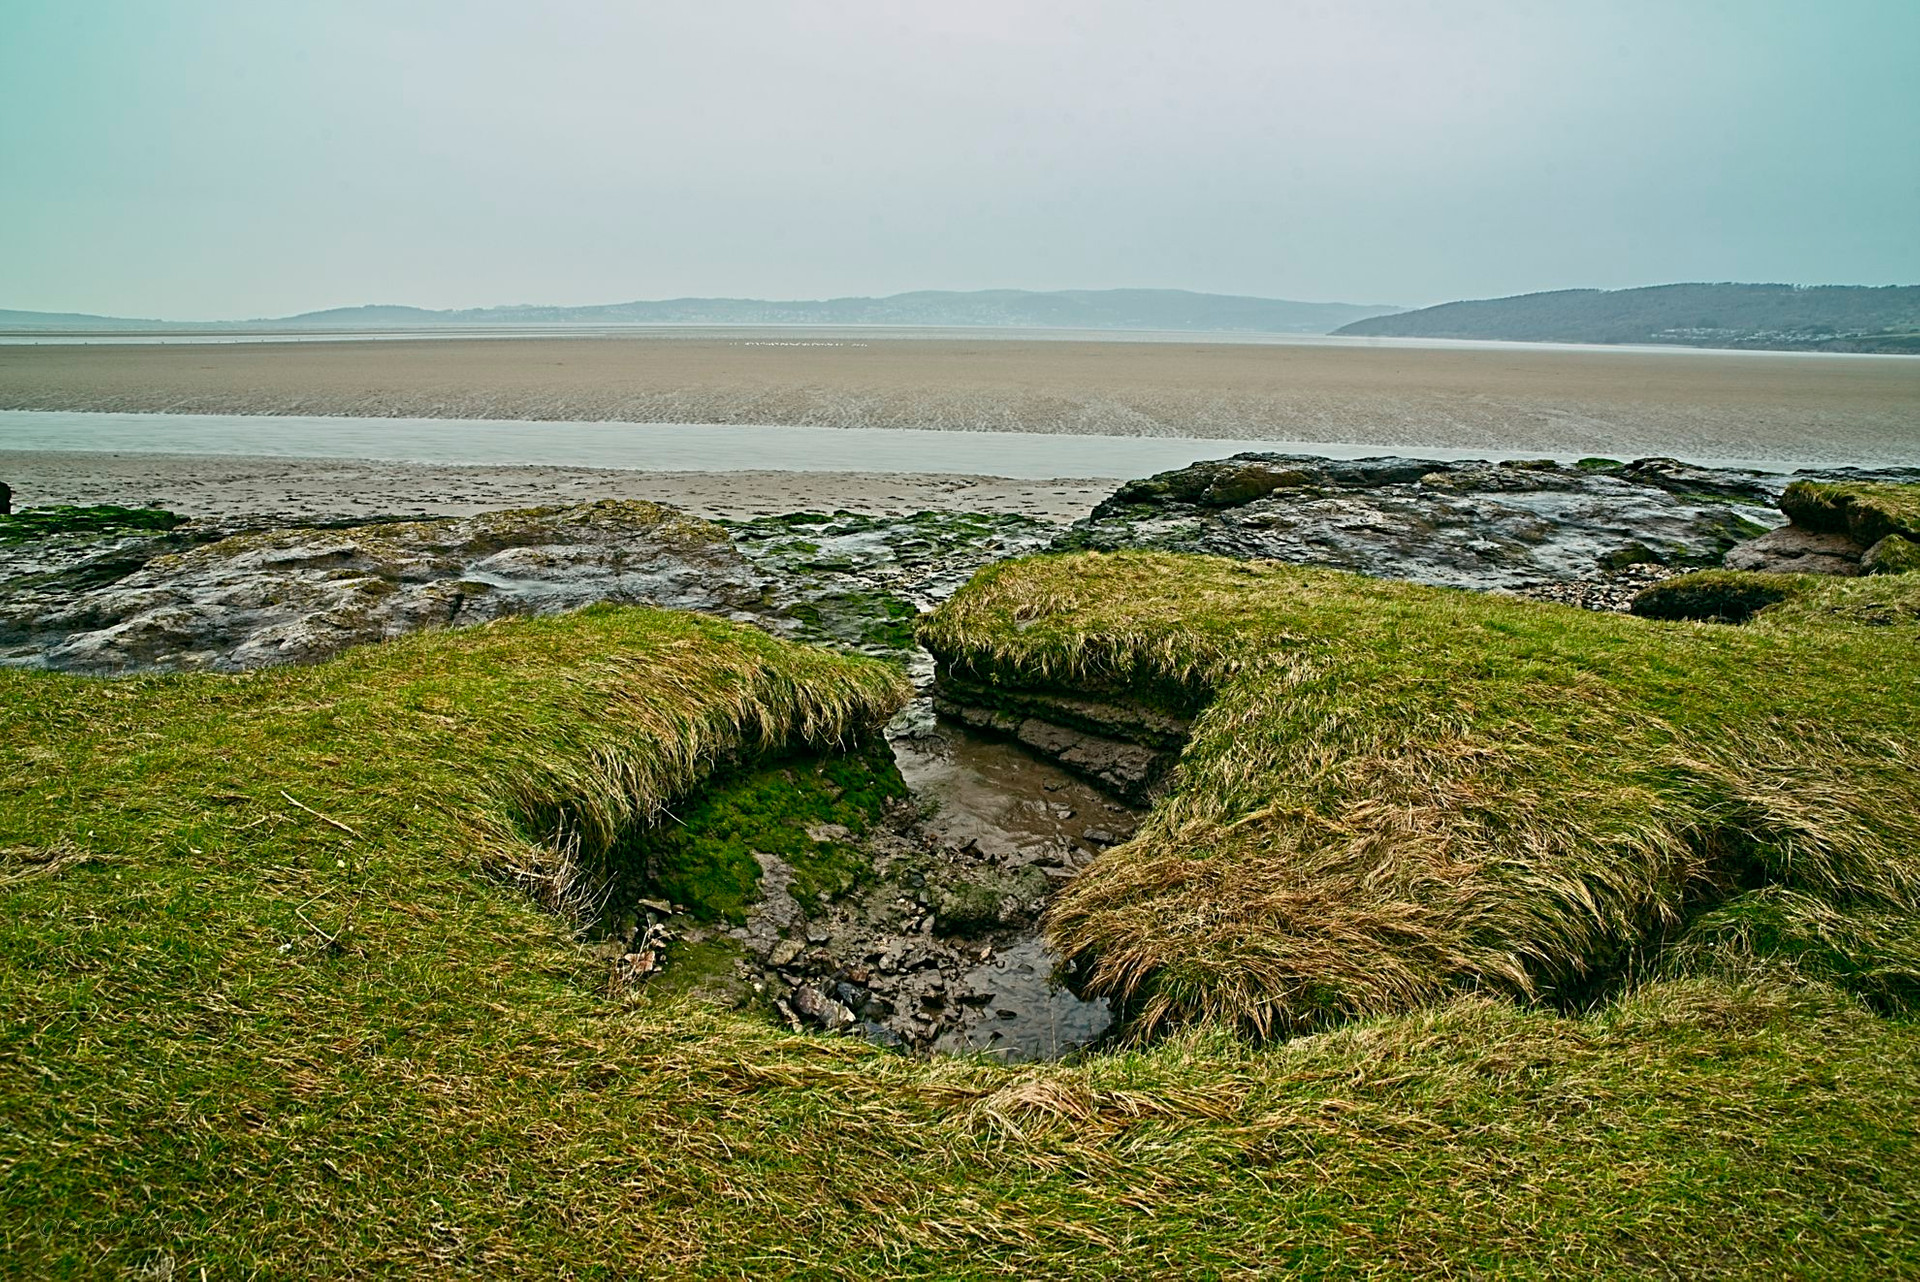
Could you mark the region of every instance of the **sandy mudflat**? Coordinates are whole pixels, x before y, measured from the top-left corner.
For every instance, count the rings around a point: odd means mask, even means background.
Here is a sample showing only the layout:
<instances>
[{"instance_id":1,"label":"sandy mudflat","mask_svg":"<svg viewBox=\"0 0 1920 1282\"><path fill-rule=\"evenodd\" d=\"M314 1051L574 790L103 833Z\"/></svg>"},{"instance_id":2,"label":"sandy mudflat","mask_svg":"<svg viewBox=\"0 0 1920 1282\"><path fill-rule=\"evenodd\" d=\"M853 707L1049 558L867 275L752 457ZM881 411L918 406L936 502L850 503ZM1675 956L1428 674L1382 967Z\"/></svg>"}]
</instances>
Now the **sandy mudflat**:
<instances>
[{"instance_id":1,"label":"sandy mudflat","mask_svg":"<svg viewBox=\"0 0 1920 1282\"><path fill-rule=\"evenodd\" d=\"M484 510L619 497L664 502L701 516L739 518L804 510L838 510L891 515L934 509L1019 513L1062 522L1080 518L1116 487L1113 481L1013 481L989 477L828 472L652 472L537 466L456 466L340 460L0 450L0 480L13 486L15 506L107 503L160 506L190 516L272 514L301 519L420 513L460 516Z\"/></svg>"},{"instance_id":2,"label":"sandy mudflat","mask_svg":"<svg viewBox=\"0 0 1920 1282\"><path fill-rule=\"evenodd\" d=\"M847 345L774 345L741 337L635 336L150 345L0 346L0 408L231 414L296 414L890 427L1347 442L1403 450L1424 446L1707 458L1795 458L1824 464L1913 462L1920 457L1920 358L1458 345L1408 346L870 337Z\"/></svg>"}]
</instances>

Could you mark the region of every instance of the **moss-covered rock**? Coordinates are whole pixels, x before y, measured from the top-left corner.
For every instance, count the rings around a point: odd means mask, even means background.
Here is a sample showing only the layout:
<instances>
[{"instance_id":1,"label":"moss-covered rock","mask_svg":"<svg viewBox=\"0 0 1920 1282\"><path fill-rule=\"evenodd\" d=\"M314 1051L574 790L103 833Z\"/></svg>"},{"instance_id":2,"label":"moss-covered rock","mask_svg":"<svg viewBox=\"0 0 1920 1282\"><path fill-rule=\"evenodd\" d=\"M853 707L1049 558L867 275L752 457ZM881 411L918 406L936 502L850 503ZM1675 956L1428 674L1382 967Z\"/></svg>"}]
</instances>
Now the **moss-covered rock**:
<instances>
[{"instance_id":1,"label":"moss-covered rock","mask_svg":"<svg viewBox=\"0 0 1920 1282\"><path fill-rule=\"evenodd\" d=\"M1861 560L1862 573L1877 575L1920 573L1920 542L1900 534L1889 534L1870 547Z\"/></svg>"},{"instance_id":2,"label":"moss-covered rock","mask_svg":"<svg viewBox=\"0 0 1920 1282\"><path fill-rule=\"evenodd\" d=\"M69 506L56 505L30 508L8 514L0 514L0 543L26 542L64 534L88 534L139 531L167 531L185 523L187 518L162 509L150 508L130 508L113 505Z\"/></svg>"},{"instance_id":3,"label":"moss-covered rock","mask_svg":"<svg viewBox=\"0 0 1920 1282\"><path fill-rule=\"evenodd\" d=\"M1049 889L1048 878L1038 869L1030 867L1021 870L994 874L977 881L961 881L941 887L929 897L940 930L944 934L969 935L1013 924L1030 918Z\"/></svg>"},{"instance_id":4,"label":"moss-covered rock","mask_svg":"<svg viewBox=\"0 0 1920 1282\"><path fill-rule=\"evenodd\" d=\"M767 583L735 550L725 529L657 504L609 500L586 504L490 512L470 517L252 531L149 558L138 569L74 596L71 583L50 582L0 599L0 659L86 672L113 672L166 667L249 668L324 660L352 644L384 640L421 629L479 624L507 615L556 612L605 601L746 614L759 604Z\"/></svg>"},{"instance_id":5,"label":"moss-covered rock","mask_svg":"<svg viewBox=\"0 0 1920 1282\"><path fill-rule=\"evenodd\" d=\"M876 736L843 755L747 763L718 775L695 796L668 808L654 823L629 833L608 856L615 900L655 897L681 905L699 921L741 923L759 894L762 855L782 859L792 870L791 894L803 902L843 894L872 878L868 858L848 838L867 834L880 821L889 802L905 798L908 792L884 740Z\"/></svg>"}]
</instances>

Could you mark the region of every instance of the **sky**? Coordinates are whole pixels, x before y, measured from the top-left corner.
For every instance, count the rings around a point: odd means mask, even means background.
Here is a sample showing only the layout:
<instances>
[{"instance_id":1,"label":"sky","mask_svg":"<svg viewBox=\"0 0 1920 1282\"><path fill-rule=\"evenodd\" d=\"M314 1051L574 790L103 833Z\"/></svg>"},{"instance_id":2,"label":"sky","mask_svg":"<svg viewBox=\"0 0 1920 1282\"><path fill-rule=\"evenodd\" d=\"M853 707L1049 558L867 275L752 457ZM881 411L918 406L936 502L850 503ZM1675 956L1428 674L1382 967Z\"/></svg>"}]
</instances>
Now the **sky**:
<instances>
[{"instance_id":1,"label":"sky","mask_svg":"<svg viewBox=\"0 0 1920 1282\"><path fill-rule=\"evenodd\" d=\"M1406 306L1549 289L1714 280L1920 284L1920 0L1155 0L816 0L540 0L0 0L0 308L184 319L238 319L373 302L438 307L596 303L693 295L811 298L931 289L1151 287Z\"/></svg>"}]
</instances>

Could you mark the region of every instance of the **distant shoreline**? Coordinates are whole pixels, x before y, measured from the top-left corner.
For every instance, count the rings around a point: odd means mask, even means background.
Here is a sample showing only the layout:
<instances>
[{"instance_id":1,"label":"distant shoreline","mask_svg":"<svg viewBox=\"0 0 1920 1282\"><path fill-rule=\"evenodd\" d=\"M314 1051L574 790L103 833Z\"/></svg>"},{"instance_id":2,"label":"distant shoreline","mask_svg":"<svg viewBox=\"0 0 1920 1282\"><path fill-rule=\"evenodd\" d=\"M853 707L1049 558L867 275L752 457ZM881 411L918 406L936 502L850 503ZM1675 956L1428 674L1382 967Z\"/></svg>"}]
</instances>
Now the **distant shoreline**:
<instances>
[{"instance_id":1,"label":"distant shoreline","mask_svg":"<svg viewBox=\"0 0 1920 1282\"><path fill-rule=\"evenodd\" d=\"M133 329L0 327L0 346L209 346L377 342L611 340L689 341L707 339L747 345L823 345L894 340L1028 343L1057 342L1176 345L1231 345L1379 350L1623 352L1652 355L1697 353L1828 358L1897 357L1915 352L1756 344L1733 346L1678 341L1622 342L1423 335L1376 335L1341 333L1284 333L1248 330L1208 330L873 324L833 326L693 323L597 325L481 326L280 329L233 326Z\"/></svg>"}]
</instances>

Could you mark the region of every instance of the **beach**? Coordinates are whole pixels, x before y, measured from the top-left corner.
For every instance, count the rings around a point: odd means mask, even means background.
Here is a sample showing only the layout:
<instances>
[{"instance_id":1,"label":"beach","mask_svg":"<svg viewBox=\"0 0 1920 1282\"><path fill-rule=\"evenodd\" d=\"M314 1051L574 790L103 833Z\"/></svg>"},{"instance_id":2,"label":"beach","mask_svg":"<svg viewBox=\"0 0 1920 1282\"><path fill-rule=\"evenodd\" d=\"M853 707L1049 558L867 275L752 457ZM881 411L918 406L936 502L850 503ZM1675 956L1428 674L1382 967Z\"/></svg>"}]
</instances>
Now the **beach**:
<instances>
[{"instance_id":1,"label":"beach","mask_svg":"<svg viewBox=\"0 0 1920 1282\"><path fill-rule=\"evenodd\" d=\"M915 337L894 333L810 339L662 331L635 336L471 338L389 341L0 345L0 409L793 425L1352 443L1398 453L1433 447L1605 455L1791 459L1818 466L1920 462L1920 360L1898 357L1345 340L1288 343Z\"/></svg>"}]
</instances>

